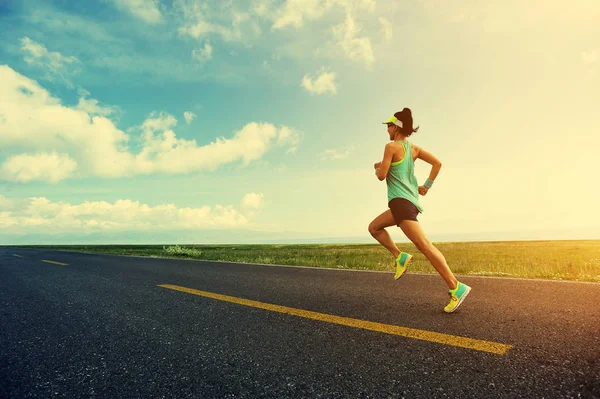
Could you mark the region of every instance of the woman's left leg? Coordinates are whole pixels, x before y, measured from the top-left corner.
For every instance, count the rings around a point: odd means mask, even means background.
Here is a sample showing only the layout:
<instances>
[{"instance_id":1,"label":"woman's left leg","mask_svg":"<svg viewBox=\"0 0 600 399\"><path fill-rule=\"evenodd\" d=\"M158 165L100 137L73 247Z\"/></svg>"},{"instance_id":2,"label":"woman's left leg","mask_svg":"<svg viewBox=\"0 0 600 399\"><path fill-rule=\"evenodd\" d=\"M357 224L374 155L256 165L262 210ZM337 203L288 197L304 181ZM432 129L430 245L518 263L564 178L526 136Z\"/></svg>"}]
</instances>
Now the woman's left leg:
<instances>
[{"instance_id":1,"label":"woman's left leg","mask_svg":"<svg viewBox=\"0 0 600 399\"><path fill-rule=\"evenodd\" d=\"M391 252L395 259L400 255L401 251L397 247L389 234L384 227L395 226L396 224L390 209L387 210L375 218L369 225L368 229L371 235L382 245Z\"/></svg>"}]
</instances>

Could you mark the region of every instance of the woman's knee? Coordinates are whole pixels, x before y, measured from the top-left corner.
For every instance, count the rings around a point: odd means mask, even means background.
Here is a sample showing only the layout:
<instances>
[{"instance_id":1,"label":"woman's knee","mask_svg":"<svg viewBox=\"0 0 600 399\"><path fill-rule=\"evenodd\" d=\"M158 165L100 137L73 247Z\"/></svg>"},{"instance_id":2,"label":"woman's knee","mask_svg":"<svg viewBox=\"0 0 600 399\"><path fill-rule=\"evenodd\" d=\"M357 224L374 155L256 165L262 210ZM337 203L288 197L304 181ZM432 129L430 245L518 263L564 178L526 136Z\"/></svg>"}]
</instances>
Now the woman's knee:
<instances>
[{"instance_id":1,"label":"woman's knee","mask_svg":"<svg viewBox=\"0 0 600 399\"><path fill-rule=\"evenodd\" d=\"M368 227L368 230L371 235L373 235L375 234L380 230L377 225L372 222L371 222Z\"/></svg>"}]
</instances>

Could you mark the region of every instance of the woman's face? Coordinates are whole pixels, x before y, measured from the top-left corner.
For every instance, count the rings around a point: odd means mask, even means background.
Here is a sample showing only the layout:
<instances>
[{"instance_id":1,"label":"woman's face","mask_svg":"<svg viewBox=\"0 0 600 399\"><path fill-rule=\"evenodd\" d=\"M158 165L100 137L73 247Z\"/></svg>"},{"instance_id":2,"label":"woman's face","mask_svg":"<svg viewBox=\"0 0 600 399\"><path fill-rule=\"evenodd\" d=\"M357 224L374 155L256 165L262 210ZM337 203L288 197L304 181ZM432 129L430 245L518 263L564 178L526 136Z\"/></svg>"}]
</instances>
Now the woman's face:
<instances>
[{"instance_id":1,"label":"woman's face","mask_svg":"<svg viewBox=\"0 0 600 399\"><path fill-rule=\"evenodd\" d=\"M395 132L395 126L397 125L390 123L388 123L387 126L387 130L391 137L392 136L393 136Z\"/></svg>"}]
</instances>

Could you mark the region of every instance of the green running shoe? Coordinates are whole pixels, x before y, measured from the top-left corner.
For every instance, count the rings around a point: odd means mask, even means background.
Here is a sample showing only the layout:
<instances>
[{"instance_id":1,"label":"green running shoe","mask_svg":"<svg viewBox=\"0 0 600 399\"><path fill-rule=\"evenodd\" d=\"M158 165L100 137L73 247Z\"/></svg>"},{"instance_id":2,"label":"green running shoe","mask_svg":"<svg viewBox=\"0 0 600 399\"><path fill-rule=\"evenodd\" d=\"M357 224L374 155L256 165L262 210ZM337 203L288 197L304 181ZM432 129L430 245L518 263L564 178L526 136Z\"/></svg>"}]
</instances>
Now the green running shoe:
<instances>
[{"instance_id":1,"label":"green running shoe","mask_svg":"<svg viewBox=\"0 0 600 399\"><path fill-rule=\"evenodd\" d=\"M467 296L471 292L471 287L458 281L457 287L453 290L448 291L451 298L449 304L444 308L445 312L450 313L454 312L462 303Z\"/></svg>"},{"instance_id":2,"label":"green running shoe","mask_svg":"<svg viewBox=\"0 0 600 399\"><path fill-rule=\"evenodd\" d=\"M401 252L397 259L395 261L395 267L396 265L394 279L398 280L404 273L406 271L408 264L412 261L413 257L413 256L407 253Z\"/></svg>"}]
</instances>

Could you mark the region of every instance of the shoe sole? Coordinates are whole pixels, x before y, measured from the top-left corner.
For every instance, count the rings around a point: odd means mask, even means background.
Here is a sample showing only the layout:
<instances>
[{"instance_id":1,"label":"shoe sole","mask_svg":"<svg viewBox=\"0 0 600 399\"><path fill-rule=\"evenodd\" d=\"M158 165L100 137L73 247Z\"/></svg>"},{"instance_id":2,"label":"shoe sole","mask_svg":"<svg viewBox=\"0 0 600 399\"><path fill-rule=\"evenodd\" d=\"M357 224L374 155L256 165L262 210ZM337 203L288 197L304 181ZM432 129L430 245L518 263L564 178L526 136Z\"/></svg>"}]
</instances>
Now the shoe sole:
<instances>
[{"instance_id":1,"label":"shoe sole","mask_svg":"<svg viewBox=\"0 0 600 399\"><path fill-rule=\"evenodd\" d=\"M398 277L394 276L395 281L396 280L398 280L403 276L404 276L407 270L408 266L412 261L413 260L413 256L411 255L409 255L409 257L405 264L405 269L403 273L399 276Z\"/></svg>"},{"instance_id":2,"label":"shoe sole","mask_svg":"<svg viewBox=\"0 0 600 399\"><path fill-rule=\"evenodd\" d=\"M464 300L467 297L471 290L471 287L468 287L467 291L465 293L461 298L458 303L456 307L450 311L446 311L446 313L452 313L457 310Z\"/></svg>"}]
</instances>

